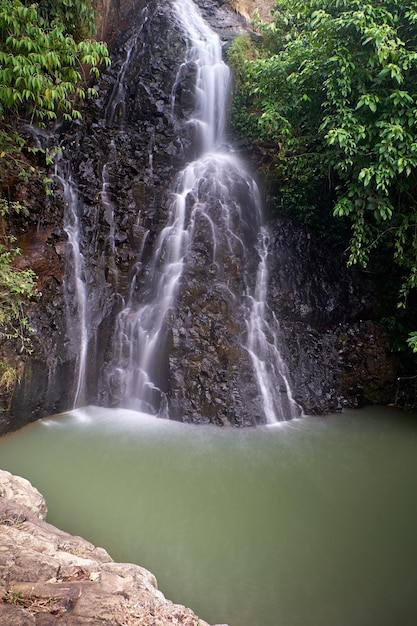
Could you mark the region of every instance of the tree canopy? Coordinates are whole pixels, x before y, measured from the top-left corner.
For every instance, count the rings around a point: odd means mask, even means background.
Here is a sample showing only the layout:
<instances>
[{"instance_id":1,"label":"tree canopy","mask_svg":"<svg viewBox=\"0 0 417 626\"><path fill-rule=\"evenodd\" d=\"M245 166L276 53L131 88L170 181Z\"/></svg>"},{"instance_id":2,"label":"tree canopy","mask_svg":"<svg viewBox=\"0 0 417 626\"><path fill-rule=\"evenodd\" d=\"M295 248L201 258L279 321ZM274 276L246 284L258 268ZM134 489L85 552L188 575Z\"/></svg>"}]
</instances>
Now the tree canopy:
<instances>
[{"instance_id":1,"label":"tree canopy","mask_svg":"<svg viewBox=\"0 0 417 626\"><path fill-rule=\"evenodd\" d=\"M271 23L257 23L263 35L260 46L247 45L247 51L238 55L243 43L236 42L230 53L239 78L237 125L243 126L260 141L274 144L274 173L281 186L281 203L294 204L294 210L317 218L323 203L332 208L333 215L350 223L351 229L348 263L366 267L375 250L382 249L403 275L398 304L405 307L410 293L417 289L417 2L400 0L277 0Z\"/></svg>"},{"instance_id":2,"label":"tree canopy","mask_svg":"<svg viewBox=\"0 0 417 626\"><path fill-rule=\"evenodd\" d=\"M108 62L107 49L103 43L80 38L80 34L92 32L94 24L94 13L88 0L63 0L56 2L49 0L40 0L39 4L34 4L20 0L0 0L0 119L7 120L14 114L29 115L32 122L40 123L56 118L58 112L62 112L65 118L72 119L81 116L75 105L75 98L82 99L87 95L95 92L85 85L84 67L89 67L90 72L97 75L101 64Z\"/></svg>"}]
</instances>

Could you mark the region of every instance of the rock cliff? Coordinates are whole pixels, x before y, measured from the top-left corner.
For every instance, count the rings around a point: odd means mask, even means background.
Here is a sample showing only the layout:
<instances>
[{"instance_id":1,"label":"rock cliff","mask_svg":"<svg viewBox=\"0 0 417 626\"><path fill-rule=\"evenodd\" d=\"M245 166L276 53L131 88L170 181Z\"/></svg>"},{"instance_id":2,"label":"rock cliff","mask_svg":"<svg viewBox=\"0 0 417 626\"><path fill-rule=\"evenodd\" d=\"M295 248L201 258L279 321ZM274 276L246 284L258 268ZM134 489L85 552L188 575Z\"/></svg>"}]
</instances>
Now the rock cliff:
<instances>
[{"instance_id":1,"label":"rock cliff","mask_svg":"<svg viewBox=\"0 0 417 626\"><path fill-rule=\"evenodd\" d=\"M330 254L320 239L303 227L296 228L287 219L276 219L271 225L271 277L268 302L279 318L282 334L284 356L289 366L295 397L310 414L319 414L339 410L346 407L355 408L368 404L388 404L395 401L399 360L390 348L391 340L384 325L375 320L375 301L377 297L375 284L369 275L356 269L348 269L341 255Z\"/></svg>"},{"instance_id":2,"label":"rock cliff","mask_svg":"<svg viewBox=\"0 0 417 626\"><path fill-rule=\"evenodd\" d=\"M0 623L5 626L48 626L56 624L67 626L207 626L206 622L198 618L189 608L169 602L157 588L156 578L149 572L138 565L115 563L105 550L94 546L86 540L63 532L45 521L47 510L44 498L26 479L12 475L0 469Z\"/></svg>"},{"instance_id":3,"label":"rock cliff","mask_svg":"<svg viewBox=\"0 0 417 626\"><path fill-rule=\"evenodd\" d=\"M0 339L0 359L15 366L18 375L14 392L11 385L0 391L0 434L43 416L71 409L78 394L79 404L119 405L120 389L111 369L118 314L133 292L137 301L146 301L153 247L166 221L172 194L172 184L181 168L194 157L193 128L189 123L195 104L193 63L183 64L188 42L173 13L173 3L166 0L100 0L99 35L109 42L113 64L98 80L99 99L86 104L82 124L62 125L49 133L28 127L25 131L36 145L61 145L62 157L48 173L53 179L53 194L45 198L41 190L21 181L13 199L27 199L31 208L29 222L16 224L13 231L23 252L22 267L32 267L39 277L39 296L27 314L34 330L32 353L25 357L16 342ZM398 361L389 351L387 335L374 320L370 283L349 272L306 233L293 224L278 222L271 225L270 286L268 301L271 312L281 320L283 352L296 398L307 413L321 413L369 402L393 402ZM207 229L203 224L195 243L188 271L184 273L180 307L170 328L171 338L166 394L173 416L191 421L246 425L262 421L253 374L241 338L245 331L219 284L210 287L210 265ZM228 40L242 28L242 22L226 0L196 0L204 17L219 34L226 47ZM238 258L230 260L231 280L241 280ZM70 235L77 225L78 251L74 248ZM82 281L84 302L76 294ZM79 276L74 272L76 252L78 256Z\"/></svg>"}]
</instances>

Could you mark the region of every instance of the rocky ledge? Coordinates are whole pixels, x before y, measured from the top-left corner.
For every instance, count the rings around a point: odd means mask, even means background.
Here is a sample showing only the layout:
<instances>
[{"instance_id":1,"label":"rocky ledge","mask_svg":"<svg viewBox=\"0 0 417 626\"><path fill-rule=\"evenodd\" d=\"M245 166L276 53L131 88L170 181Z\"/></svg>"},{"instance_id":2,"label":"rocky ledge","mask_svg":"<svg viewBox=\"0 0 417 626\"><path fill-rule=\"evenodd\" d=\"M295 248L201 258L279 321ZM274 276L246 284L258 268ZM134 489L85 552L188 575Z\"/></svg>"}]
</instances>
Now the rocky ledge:
<instances>
[{"instance_id":1,"label":"rocky ledge","mask_svg":"<svg viewBox=\"0 0 417 626\"><path fill-rule=\"evenodd\" d=\"M9 626L47 626L55 624L62 626L209 626L206 622L198 618L190 609L167 600L157 588L157 583L153 574L138 565L115 563L104 549L96 547L84 539L65 533L45 521L47 510L43 496L25 479L0 470L0 623Z\"/></svg>"}]
</instances>

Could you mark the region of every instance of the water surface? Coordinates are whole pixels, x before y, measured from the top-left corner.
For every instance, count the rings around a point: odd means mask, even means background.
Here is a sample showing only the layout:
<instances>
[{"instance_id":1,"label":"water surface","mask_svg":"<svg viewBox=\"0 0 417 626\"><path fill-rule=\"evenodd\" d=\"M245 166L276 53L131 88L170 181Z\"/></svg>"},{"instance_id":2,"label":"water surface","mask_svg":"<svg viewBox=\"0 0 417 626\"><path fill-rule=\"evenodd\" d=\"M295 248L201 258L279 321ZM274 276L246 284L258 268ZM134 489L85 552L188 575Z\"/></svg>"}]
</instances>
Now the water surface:
<instances>
[{"instance_id":1,"label":"water surface","mask_svg":"<svg viewBox=\"0 0 417 626\"><path fill-rule=\"evenodd\" d=\"M130 411L91 407L41 421L0 439L0 467L26 477L47 497L48 521L106 548L114 559L143 565L154 573L165 596L190 607L210 623L225 622L234 626L416 626L417 614L417 417L378 408L323 418L303 418L275 426L243 430L188 426Z\"/></svg>"}]
</instances>

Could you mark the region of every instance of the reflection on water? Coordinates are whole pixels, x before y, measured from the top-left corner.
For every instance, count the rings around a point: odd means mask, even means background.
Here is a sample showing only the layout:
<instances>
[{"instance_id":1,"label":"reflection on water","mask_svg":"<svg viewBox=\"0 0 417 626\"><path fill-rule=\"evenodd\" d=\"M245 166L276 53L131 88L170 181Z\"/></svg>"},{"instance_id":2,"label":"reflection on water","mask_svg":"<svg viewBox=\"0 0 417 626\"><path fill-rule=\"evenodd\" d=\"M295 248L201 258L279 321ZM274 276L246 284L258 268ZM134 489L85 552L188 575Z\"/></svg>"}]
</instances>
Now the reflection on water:
<instances>
[{"instance_id":1,"label":"reflection on water","mask_svg":"<svg viewBox=\"0 0 417 626\"><path fill-rule=\"evenodd\" d=\"M161 590L172 600L188 605L209 622L226 622L231 626L414 626L417 622L417 419L391 410L372 409L326 418L304 418L274 426L246 430L193 427L129 411L91 407L40 421L0 440L0 467L27 477L46 497L49 510L48 521L106 548L116 560L139 563L156 573Z\"/></svg>"}]
</instances>

